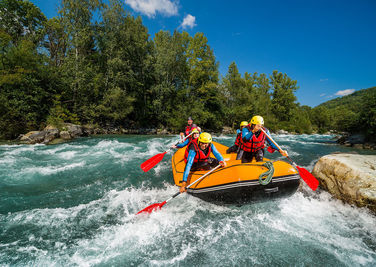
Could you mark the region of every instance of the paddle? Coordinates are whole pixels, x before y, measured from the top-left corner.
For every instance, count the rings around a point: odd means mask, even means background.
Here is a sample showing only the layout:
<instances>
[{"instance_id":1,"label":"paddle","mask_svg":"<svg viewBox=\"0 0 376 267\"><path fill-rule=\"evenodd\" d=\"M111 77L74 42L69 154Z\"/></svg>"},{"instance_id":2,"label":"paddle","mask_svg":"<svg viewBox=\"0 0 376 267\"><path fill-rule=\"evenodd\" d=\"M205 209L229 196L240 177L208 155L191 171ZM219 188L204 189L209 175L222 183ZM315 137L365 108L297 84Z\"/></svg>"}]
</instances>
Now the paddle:
<instances>
[{"instance_id":1,"label":"paddle","mask_svg":"<svg viewBox=\"0 0 376 267\"><path fill-rule=\"evenodd\" d=\"M168 199L160 203L156 203L149 206L138 212L137 214L144 213L151 213L152 211L161 209L166 203L177 196L181 194L181 192L179 191ZM191 187L193 185L207 176L215 170L219 168L222 165L217 165L216 167L208 172L202 176L186 187L187 189Z\"/></svg>"},{"instance_id":2,"label":"paddle","mask_svg":"<svg viewBox=\"0 0 376 267\"><path fill-rule=\"evenodd\" d=\"M160 153L152 157L144 162L140 165L141 169L145 172L149 171L152 168L160 162L163 158L165 154L171 150L171 148L168 149L168 150L162 153ZM194 133L192 132L181 141L184 142L185 140L186 139ZM179 142L175 144L177 145L181 142Z\"/></svg>"},{"instance_id":3,"label":"paddle","mask_svg":"<svg viewBox=\"0 0 376 267\"><path fill-rule=\"evenodd\" d=\"M317 188L319 184L319 182L309 171L304 168L299 167L289 156L286 156L287 158L298 171L300 176L313 191L315 191ZM261 127L261 129L264 133L273 143L279 150L282 150L276 142L272 139L270 135L268 135Z\"/></svg>"}]
</instances>

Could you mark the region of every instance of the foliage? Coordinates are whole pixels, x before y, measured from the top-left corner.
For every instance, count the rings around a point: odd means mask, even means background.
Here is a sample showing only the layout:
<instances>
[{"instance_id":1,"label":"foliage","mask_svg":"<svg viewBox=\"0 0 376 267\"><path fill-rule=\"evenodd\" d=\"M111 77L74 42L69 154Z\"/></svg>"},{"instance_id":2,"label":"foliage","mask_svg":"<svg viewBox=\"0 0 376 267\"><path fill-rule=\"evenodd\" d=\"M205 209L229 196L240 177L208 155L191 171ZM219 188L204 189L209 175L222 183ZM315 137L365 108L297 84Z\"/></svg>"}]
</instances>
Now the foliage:
<instances>
[{"instance_id":1,"label":"foliage","mask_svg":"<svg viewBox=\"0 0 376 267\"><path fill-rule=\"evenodd\" d=\"M201 32L192 36L185 32L175 32L160 31L151 38L140 17L135 18L126 11L124 1L118 0L61 0L58 16L47 20L38 7L26 0L2 0L0 7L0 138L14 138L25 131L39 129L48 124L60 125L64 122L85 124L89 123L104 127L165 127L178 132L184 127L187 117L191 116L205 130L219 130L224 126L238 128L241 121L250 120L253 115L263 115L267 127L273 131L282 129L299 133L324 132L332 129L340 131L364 131L370 136L375 136L376 107L375 88L360 91L348 96L329 101L317 107L300 106L296 101L297 81L276 70L272 74L240 72L235 62L231 63L224 77L220 77L218 69L219 64L206 36Z\"/></svg>"}]
</instances>

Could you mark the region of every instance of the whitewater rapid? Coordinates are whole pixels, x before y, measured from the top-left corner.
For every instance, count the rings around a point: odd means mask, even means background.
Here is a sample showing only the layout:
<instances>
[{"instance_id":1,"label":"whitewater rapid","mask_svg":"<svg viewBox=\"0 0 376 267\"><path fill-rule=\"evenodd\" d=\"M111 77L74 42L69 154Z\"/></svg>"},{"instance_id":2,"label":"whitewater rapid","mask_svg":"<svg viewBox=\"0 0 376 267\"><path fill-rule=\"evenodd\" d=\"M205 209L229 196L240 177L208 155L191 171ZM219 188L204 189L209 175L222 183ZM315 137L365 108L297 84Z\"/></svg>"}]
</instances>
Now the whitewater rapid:
<instances>
[{"instance_id":1,"label":"whitewater rapid","mask_svg":"<svg viewBox=\"0 0 376 267\"><path fill-rule=\"evenodd\" d=\"M305 184L291 197L275 201L239 206L218 206L185 194L168 203L162 210L148 215L135 216L136 212L153 203L163 202L178 190L172 183L170 154L154 169L144 174L138 166L148 158L163 151L176 141L177 136L163 137L135 136L81 138L72 142L53 146L35 145L0 145L0 266L131 266L135 265L154 266L179 265L183 266L210 265L226 266L263 265L376 266L376 217L367 210L342 203L323 191L312 192ZM320 155L339 150L349 150L329 142L332 136L312 135L300 136L287 135L274 137L301 166L311 169ZM228 145L233 142L233 136L218 136L215 140ZM276 153L268 157L280 158Z\"/></svg>"}]
</instances>

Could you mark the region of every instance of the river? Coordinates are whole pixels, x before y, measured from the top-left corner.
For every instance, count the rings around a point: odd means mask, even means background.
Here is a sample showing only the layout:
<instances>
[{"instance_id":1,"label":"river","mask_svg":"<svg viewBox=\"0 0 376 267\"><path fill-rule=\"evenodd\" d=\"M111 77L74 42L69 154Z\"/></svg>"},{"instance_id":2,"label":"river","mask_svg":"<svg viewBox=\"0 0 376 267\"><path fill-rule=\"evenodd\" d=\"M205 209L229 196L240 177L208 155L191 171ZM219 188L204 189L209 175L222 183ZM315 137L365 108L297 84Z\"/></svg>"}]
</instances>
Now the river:
<instances>
[{"instance_id":1,"label":"river","mask_svg":"<svg viewBox=\"0 0 376 267\"><path fill-rule=\"evenodd\" d=\"M189 266L252 266L256 265L283 266L376 266L376 216L366 209L354 207L333 198L323 190L313 192L305 184L291 197L272 201L240 206L220 206L206 202L186 194L180 195L165 205L163 209L150 215L134 216L136 212L153 203L161 202L178 191L173 182L170 159L172 154L167 154L158 166L144 174L139 166L143 161L163 151L176 141L177 136L101 136L76 139L71 142L57 145L0 145L0 266L166 266L170 265ZM370 151L358 150L336 145L330 135L275 135L275 139L299 165L311 170L320 156L336 151L345 152L371 153ZM228 145L234 143L234 136L214 136L215 141ZM283 158L276 153L272 154L266 152L266 158Z\"/></svg>"}]
</instances>

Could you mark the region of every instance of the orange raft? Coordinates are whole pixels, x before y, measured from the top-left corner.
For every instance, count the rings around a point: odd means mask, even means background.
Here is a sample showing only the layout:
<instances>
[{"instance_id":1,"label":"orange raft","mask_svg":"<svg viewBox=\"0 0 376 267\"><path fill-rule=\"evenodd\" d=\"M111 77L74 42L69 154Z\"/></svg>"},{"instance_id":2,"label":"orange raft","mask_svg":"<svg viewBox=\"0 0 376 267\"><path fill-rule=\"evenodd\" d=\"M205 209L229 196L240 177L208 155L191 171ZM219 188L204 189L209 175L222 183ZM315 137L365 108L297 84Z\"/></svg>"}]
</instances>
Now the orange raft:
<instances>
[{"instance_id":1,"label":"orange raft","mask_svg":"<svg viewBox=\"0 0 376 267\"><path fill-rule=\"evenodd\" d=\"M268 185L261 185L259 181L259 175L269 170L263 164L270 159L264 158L264 162L241 163L241 161L236 159L236 154L226 154L227 147L218 143L212 142L225 159L227 164L226 168L220 168L214 171L205 178L195 184L187 190L188 193L207 201L219 204L242 204L289 196L295 193L300 184L300 176L296 169L288 163L283 161L273 161L274 171L272 179ZM172 166L174 181L177 186L181 185L185 166L184 157L185 147L176 151L172 158ZM192 171L188 177L188 184L192 183L203 175L209 171Z\"/></svg>"}]
</instances>

